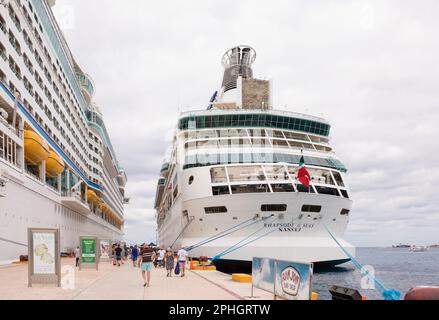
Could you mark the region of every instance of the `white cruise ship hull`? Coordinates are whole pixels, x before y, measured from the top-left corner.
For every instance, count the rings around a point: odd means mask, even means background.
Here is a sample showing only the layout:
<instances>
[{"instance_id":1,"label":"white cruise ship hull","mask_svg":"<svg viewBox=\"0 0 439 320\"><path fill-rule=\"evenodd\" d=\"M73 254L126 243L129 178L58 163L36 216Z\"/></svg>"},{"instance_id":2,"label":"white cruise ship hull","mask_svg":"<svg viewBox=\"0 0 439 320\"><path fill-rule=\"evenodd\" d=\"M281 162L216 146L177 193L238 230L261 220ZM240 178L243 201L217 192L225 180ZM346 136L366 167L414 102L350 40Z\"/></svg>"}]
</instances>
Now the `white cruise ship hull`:
<instances>
[{"instance_id":1,"label":"white cruise ship hull","mask_svg":"<svg viewBox=\"0 0 439 320\"><path fill-rule=\"evenodd\" d=\"M355 248L350 244L341 238L345 231L349 218L340 214L342 209L351 209L352 201L348 199L332 196L303 193L267 193L265 194L250 194L228 195L200 198L176 203L168 214L159 230L159 244L164 247L173 246L174 250L180 247L191 247L220 233L219 238L190 250L190 256L195 257L205 256L212 258L220 255L217 259L239 261L252 261L252 257L267 257L289 261L308 262L334 265L350 260L326 230L325 225L351 255L355 256ZM287 204L287 212L261 212L262 204ZM203 211L205 207L217 206L226 205L228 212L208 215ZM301 212L302 206L309 204L322 206L321 213ZM254 218L257 213L261 217L248 227L229 229L247 220ZM186 221L181 216L182 210L187 210L192 221L184 231ZM226 249L233 248L237 243L239 248L227 254L221 255ZM226 230L230 230L231 234L220 236ZM241 247L245 243L249 243Z\"/></svg>"},{"instance_id":2,"label":"white cruise ship hull","mask_svg":"<svg viewBox=\"0 0 439 320\"><path fill-rule=\"evenodd\" d=\"M122 236L122 231L107 223L92 213L82 214L63 205L60 194L27 175L22 175L10 167L9 171L9 180L6 185L6 192L5 197L0 197L0 264L5 264L18 260L20 255L27 255L27 228L51 228L60 230L61 252L72 252L79 242L79 235L95 235L101 238L119 240ZM0 162L0 167L4 166Z\"/></svg>"}]
</instances>

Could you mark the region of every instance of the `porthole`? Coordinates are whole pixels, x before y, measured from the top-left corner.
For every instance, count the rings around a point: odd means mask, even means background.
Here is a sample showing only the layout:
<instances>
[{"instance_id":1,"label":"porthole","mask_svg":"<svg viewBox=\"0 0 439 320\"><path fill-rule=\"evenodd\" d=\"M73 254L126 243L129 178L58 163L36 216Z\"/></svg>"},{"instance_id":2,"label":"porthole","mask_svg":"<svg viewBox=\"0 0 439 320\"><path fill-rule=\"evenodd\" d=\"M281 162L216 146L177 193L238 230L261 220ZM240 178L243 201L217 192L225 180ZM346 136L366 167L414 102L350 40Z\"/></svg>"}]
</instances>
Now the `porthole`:
<instances>
[{"instance_id":1,"label":"porthole","mask_svg":"<svg viewBox=\"0 0 439 320\"><path fill-rule=\"evenodd\" d=\"M190 186L192 184L194 180L194 176L190 176L188 183Z\"/></svg>"}]
</instances>

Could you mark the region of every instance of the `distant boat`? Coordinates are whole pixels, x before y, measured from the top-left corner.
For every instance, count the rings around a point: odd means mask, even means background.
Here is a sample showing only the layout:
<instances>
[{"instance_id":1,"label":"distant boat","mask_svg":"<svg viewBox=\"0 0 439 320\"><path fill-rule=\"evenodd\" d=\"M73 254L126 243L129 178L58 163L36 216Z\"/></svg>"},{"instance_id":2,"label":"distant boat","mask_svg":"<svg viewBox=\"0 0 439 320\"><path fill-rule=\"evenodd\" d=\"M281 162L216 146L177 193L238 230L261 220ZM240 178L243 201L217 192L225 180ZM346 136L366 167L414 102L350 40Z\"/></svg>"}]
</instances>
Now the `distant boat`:
<instances>
[{"instance_id":1,"label":"distant boat","mask_svg":"<svg viewBox=\"0 0 439 320\"><path fill-rule=\"evenodd\" d=\"M410 248L411 246L407 244L401 244L401 243L397 245L394 245L391 247L396 248Z\"/></svg>"},{"instance_id":2,"label":"distant boat","mask_svg":"<svg viewBox=\"0 0 439 320\"><path fill-rule=\"evenodd\" d=\"M412 252L423 252L428 251L429 247L427 246L417 246L413 245L412 247L411 245L409 250Z\"/></svg>"}]
</instances>

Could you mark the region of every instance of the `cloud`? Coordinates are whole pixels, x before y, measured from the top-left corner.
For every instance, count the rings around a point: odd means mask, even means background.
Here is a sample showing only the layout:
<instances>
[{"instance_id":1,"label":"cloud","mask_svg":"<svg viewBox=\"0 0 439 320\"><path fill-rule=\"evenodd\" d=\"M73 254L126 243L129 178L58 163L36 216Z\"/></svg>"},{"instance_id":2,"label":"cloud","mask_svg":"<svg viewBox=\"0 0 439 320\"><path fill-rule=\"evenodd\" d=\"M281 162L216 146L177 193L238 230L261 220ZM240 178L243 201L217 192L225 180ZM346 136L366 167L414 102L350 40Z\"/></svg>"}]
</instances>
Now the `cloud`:
<instances>
[{"instance_id":1,"label":"cloud","mask_svg":"<svg viewBox=\"0 0 439 320\"><path fill-rule=\"evenodd\" d=\"M95 80L97 90L95 99L104 114L107 127L120 162L126 169L129 180L127 188L133 203L127 210L126 236L141 241L148 237L155 237L153 198L161 164L169 143L169 133L174 130L178 113L187 109L204 109L212 92L218 88L222 76L221 55L226 49L237 44L250 44L259 52L254 68L256 76L274 78L274 102L277 108L323 116L332 123L332 142L339 158L346 164L349 170L348 179L354 204L346 237L356 245L385 245L407 241L419 243L437 242L439 199L435 193L439 180L438 168L439 160L438 126L439 40L437 36L439 6L436 1L428 0L415 4L411 1L294 1L280 0L269 4L265 1L166 1L154 2L139 0L124 2L113 0L57 0L57 8L61 13L64 5L73 8L74 28L66 29L65 34L77 61Z\"/></svg>"}]
</instances>

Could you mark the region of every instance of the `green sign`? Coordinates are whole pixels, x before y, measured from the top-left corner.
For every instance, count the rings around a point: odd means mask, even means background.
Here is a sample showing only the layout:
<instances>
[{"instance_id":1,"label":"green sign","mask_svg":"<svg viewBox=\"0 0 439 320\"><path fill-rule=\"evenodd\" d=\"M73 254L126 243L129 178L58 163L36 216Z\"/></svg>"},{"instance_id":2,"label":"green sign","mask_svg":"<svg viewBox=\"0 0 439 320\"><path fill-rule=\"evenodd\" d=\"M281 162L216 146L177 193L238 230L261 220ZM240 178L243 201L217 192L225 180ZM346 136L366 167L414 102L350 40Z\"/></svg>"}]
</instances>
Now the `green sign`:
<instances>
[{"instance_id":1,"label":"green sign","mask_svg":"<svg viewBox=\"0 0 439 320\"><path fill-rule=\"evenodd\" d=\"M85 263L95 263L96 261L96 239L94 238L81 238L82 254L82 262Z\"/></svg>"}]
</instances>

